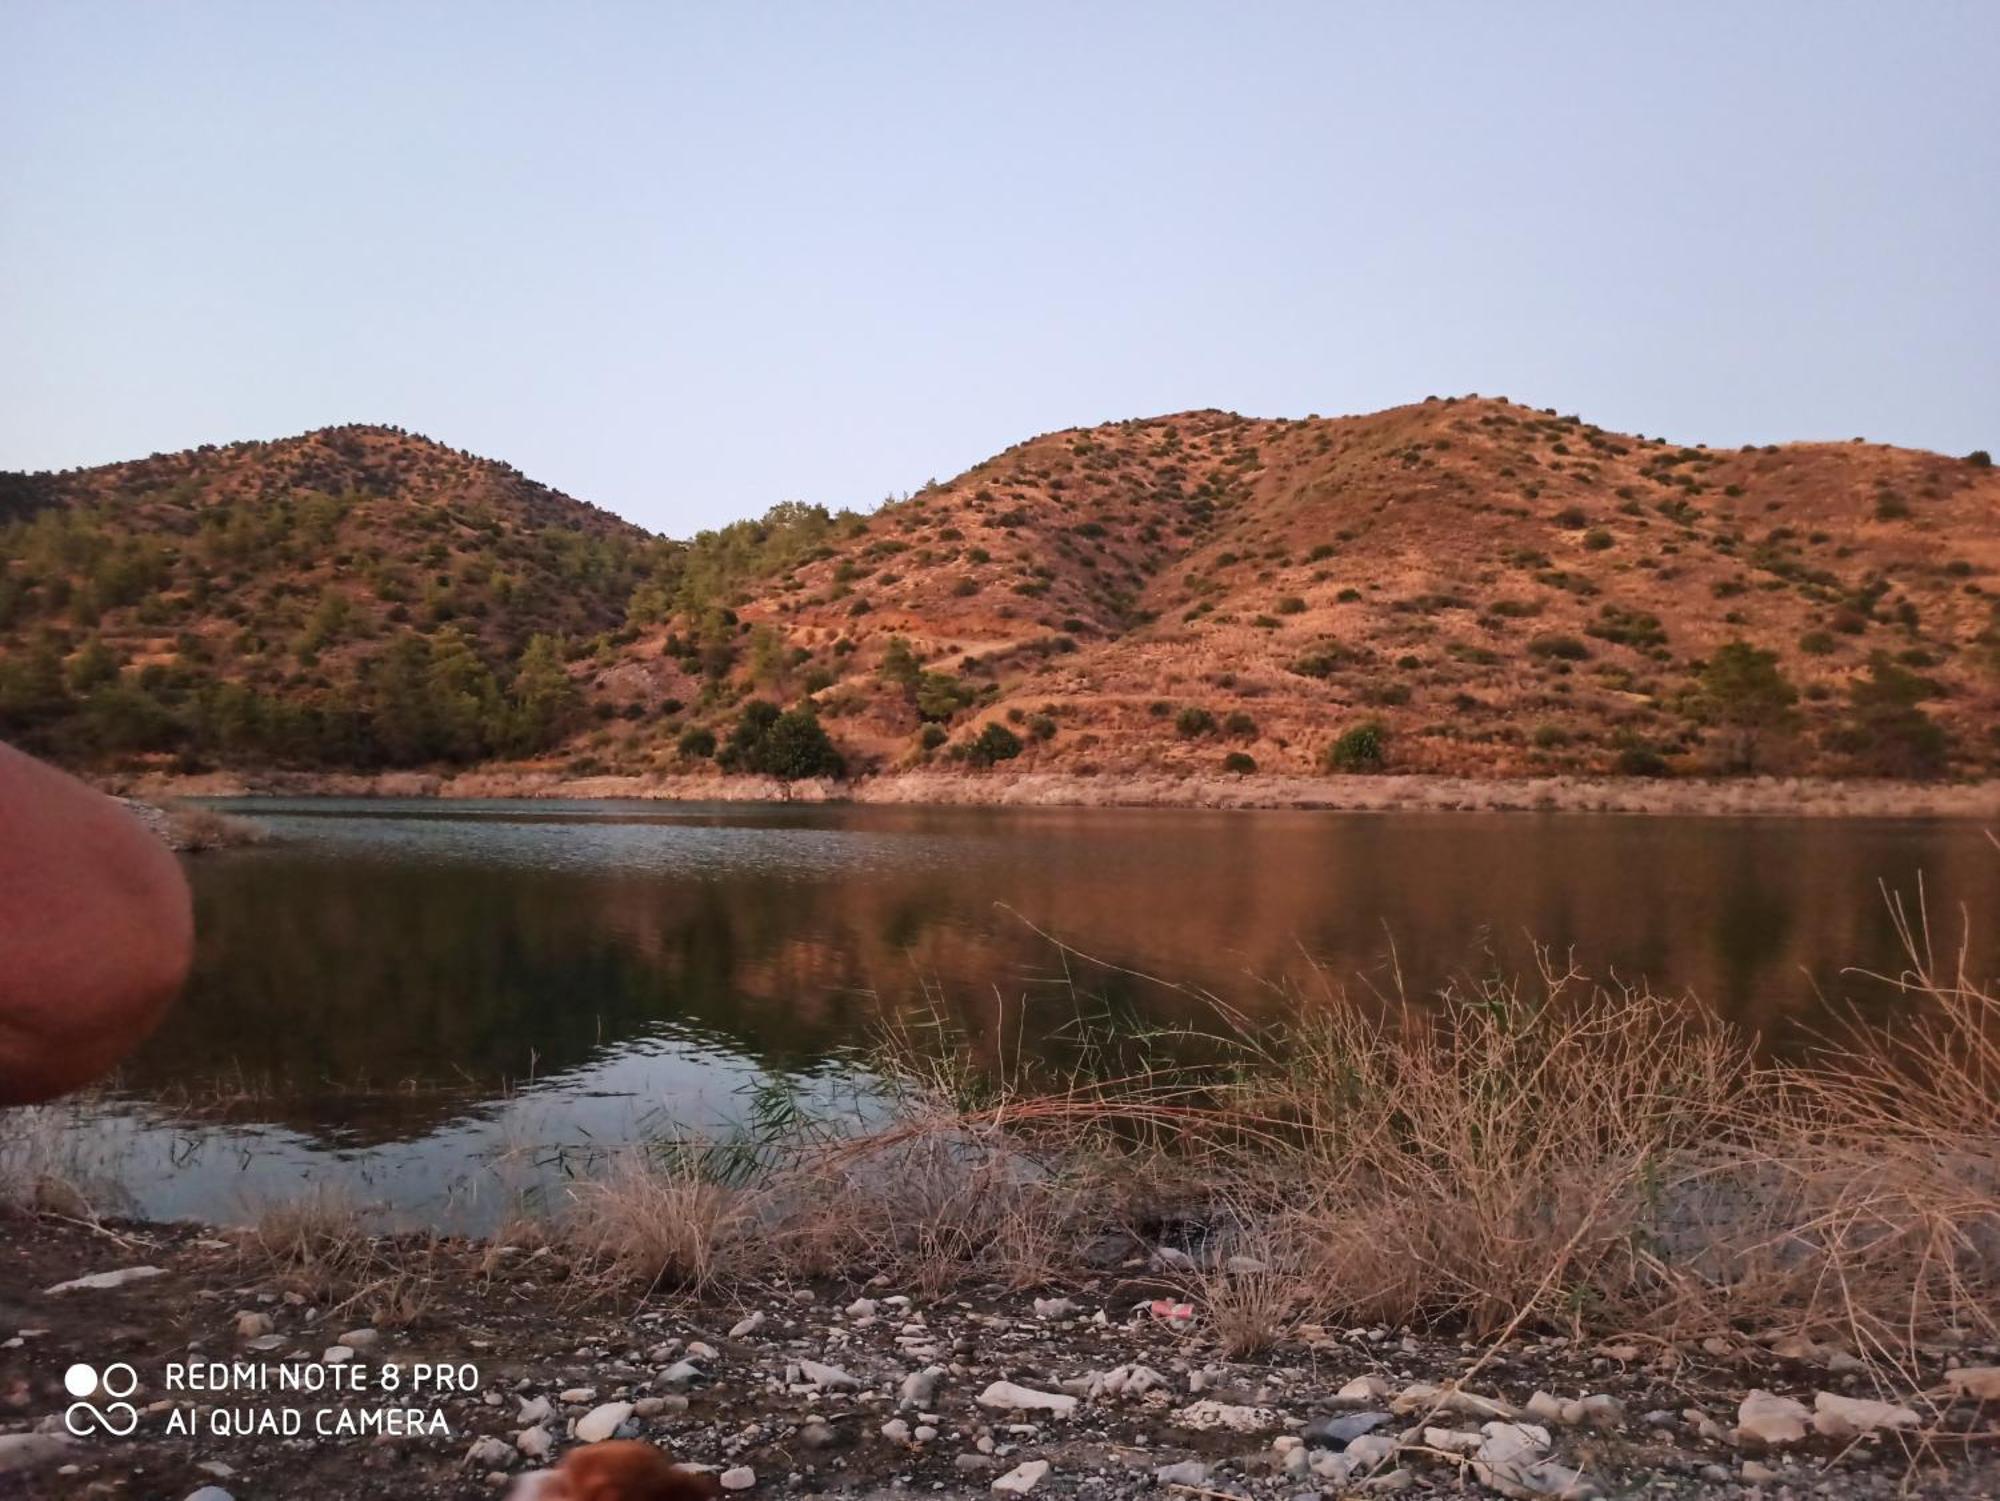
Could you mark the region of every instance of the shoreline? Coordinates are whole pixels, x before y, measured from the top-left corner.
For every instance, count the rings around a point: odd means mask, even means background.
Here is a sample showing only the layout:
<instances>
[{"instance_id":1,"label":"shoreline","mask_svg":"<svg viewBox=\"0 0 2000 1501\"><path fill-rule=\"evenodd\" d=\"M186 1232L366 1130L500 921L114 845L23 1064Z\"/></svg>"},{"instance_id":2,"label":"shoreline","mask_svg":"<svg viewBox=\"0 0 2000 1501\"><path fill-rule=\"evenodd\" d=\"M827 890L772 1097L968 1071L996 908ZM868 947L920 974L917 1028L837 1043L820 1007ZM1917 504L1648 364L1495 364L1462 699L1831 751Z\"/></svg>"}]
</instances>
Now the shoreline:
<instances>
[{"instance_id":1,"label":"shoreline","mask_svg":"<svg viewBox=\"0 0 2000 1501\"><path fill-rule=\"evenodd\" d=\"M446 772L215 772L188 776L146 772L102 775L95 780L107 791L148 801L256 796L475 799L622 799L671 802L768 802L1038 808L1158 808L1359 812L1549 812L1738 817L1951 818L2000 821L2000 780L1940 783L1801 777L1651 779L1568 776L1510 779L1436 775L1181 777L1161 773L1085 776L1064 773L970 774L911 771L840 782L816 779L788 783L758 776L567 776L559 772L524 769Z\"/></svg>"}]
</instances>

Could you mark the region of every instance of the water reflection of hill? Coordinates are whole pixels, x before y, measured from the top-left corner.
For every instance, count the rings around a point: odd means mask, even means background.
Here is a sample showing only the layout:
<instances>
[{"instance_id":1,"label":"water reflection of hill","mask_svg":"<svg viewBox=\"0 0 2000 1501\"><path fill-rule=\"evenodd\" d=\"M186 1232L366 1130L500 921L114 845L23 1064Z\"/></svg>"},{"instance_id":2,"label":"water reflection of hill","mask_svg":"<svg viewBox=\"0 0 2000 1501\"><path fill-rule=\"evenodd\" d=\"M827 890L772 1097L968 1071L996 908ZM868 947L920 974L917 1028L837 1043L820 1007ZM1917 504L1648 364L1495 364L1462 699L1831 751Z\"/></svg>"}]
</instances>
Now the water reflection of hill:
<instances>
[{"instance_id":1,"label":"water reflection of hill","mask_svg":"<svg viewBox=\"0 0 2000 1501\"><path fill-rule=\"evenodd\" d=\"M452 826L452 859L422 859L423 829L401 830L399 847L314 841L197 863L201 958L188 1002L131 1071L139 1090L219 1078L244 1086L236 1111L340 1141L414 1136L528 1079L548 1080L667 1035L710 1043L773 1069L800 1069L864 1038L883 1012L934 998L976 1037L1013 1036L1025 1007L1030 1038L1074 1014L1057 957L1022 917L1101 958L1209 988L1255 1015L1287 1005L1276 986L1319 991L1311 960L1336 979L1365 974L1386 988L1390 935L1410 991L1421 994L1455 972L1525 965L1529 937L1576 949L1585 966L1695 992L1736 1023L1774 1035L1813 1015L1816 991L1856 993L1842 965L1895 966L1876 882L1926 885L1989 923L2000 922L2000 862L1973 830L1944 825L1298 815L826 809L784 819L813 829L813 857L798 869L773 856L775 827L751 814L756 857L732 861L729 821L703 820L699 861L673 858L674 823L625 831L579 861L573 825L536 828L552 858L483 862L463 825ZM1084 986L1159 1024L1199 1019L1199 1002L1111 974L1078 972ZM853 831L853 857L827 832Z\"/></svg>"}]
</instances>

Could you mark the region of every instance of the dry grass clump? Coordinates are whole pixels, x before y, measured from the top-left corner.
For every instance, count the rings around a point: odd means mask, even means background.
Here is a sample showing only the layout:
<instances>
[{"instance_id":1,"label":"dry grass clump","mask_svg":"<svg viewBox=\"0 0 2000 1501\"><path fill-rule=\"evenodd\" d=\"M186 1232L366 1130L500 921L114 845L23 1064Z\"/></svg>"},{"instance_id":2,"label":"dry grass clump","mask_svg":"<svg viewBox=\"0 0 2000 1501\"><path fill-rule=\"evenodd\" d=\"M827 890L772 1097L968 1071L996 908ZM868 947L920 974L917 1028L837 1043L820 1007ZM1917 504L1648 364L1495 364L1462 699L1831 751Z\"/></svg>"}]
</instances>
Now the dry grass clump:
<instances>
[{"instance_id":1,"label":"dry grass clump","mask_svg":"<svg viewBox=\"0 0 2000 1501\"><path fill-rule=\"evenodd\" d=\"M665 1289L698 1293L708 1290L727 1271L732 1278L752 1277L770 1267L770 1246L758 1233L771 1190L761 1186L745 1187L718 1180L705 1153L676 1149L663 1154L629 1154L619 1157L603 1177L577 1185L564 1226L570 1246L619 1281L641 1285L649 1292Z\"/></svg>"},{"instance_id":2,"label":"dry grass clump","mask_svg":"<svg viewBox=\"0 0 2000 1501\"><path fill-rule=\"evenodd\" d=\"M177 850L200 851L262 843L270 836L264 827L251 821L229 815L196 803L174 800L161 805L168 842Z\"/></svg>"},{"instance_id":3,"label":"dry grass clump","mask_svg":"<svg viewBox=\"0 0 2000 1501\"><path fill-rule=\"evenodd\" d=\"M318 1185L298 1197L260 1205L243 1231L240 1243L244 1256L288 1289L316 1302L346 1295L371 1280L378 1256L375 1237L369 1231L366 1212L349 1194L336 1186Z\"/></svg>"}]
</instances>

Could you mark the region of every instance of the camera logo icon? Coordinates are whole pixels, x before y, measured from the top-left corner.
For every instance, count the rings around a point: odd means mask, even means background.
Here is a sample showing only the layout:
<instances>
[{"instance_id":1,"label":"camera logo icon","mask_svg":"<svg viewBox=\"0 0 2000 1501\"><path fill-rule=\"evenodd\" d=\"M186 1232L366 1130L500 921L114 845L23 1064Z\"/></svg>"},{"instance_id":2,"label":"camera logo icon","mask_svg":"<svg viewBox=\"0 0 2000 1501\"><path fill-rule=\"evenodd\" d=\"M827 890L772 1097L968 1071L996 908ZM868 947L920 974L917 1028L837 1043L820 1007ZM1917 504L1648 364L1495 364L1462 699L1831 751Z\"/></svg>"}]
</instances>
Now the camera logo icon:
<instances>
[{"instance_id":1,"label":"camera logo icon","mask_svg":"<svg viewBox=\"0 0 2000 1501\"><path fill-rule=\"evenodd\" d=\"M108 1365L101 1373L90 1364L80 1362L70 1366L64 1374L64 1388L73 1398L86 1399L98 1396L113 1399L100 1406L88 1400L76 1400L64 1412L64 1426L71 1435L81 1437L100 1432L115 1437L126 1437L136 1430L139 1417L136 1407L123 1399L131 1396L139 1386L138 1374L132 1366L121 1362Z\"/></svg>"}]
</instances>

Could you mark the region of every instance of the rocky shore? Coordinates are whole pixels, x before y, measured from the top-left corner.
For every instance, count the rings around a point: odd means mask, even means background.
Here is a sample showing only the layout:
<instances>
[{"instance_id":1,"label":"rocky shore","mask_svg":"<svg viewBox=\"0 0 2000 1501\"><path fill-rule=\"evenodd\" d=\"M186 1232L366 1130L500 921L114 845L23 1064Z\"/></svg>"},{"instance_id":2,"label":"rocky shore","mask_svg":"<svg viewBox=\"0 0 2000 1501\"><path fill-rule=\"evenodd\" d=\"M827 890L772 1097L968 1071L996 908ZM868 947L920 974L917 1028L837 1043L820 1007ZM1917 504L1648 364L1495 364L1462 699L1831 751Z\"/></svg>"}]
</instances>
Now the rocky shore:
<instances>
[{"instance_id":1,"label":"rocky shore","mask_svg":"<svg viewBox=\"0 0 2000 1501\"><path fill-rule=\"evenodd\" d=\"M1152 807L1444 812L1585 812L1687 816L1928 817L2000 819L2000 781L1928 782L1786 777L1699 779L1553 777L1502 779L1415 774L1296 777L1250 775L1185 777L1143 772L1120 774L897 772L847 782L816 779L787 782L760 776L571 776L547 770L476 769L453 773L395 772L372 774L290 772L126 775L102 779L109 790L153 801L185 797L279 796L637 799L672 801L770 801L1038 807Z\"/></svg>"},{"instance_id":2,"label":"rocky shore","mask_svg":"<svg viewBox=\"0 0 2000 1501\"><path fill-rule=\"evenodd\" d=\"M622 1435L649 1438L746 1496L1027 1495L1109 1501L1135 1497L1494 1496L1966 1497L1999 1495L2000 1348L1969 1340L1928 1343L1914 1367L1870 1367L1834 1342L1752 1331L1684 1346L1643 1335L1578 1342L1540 1330L1485 1342L1391 1327L1297 1327L1260 1354L1231 1360L1203 1316L1175 1298L1174 1252L1134 1241L1110 1249L1099 1272L1062 1287L967 1290L935 1299L879 1279L861 1286L783 1282L721 1302L584 1294L577 1267L551 1247L429 1243L400 1269L336 1293L276 1270L245 1234L192 1227L97 1225L49 1217L8 1221L0 1258L0 1496L256 1501L271 1497L500 1498L572 1446ZM106 1411L131 1368L130 1435L65 1433L80 1364L105 1387L86 1405Z\"/></svg>"}]
</instances>

